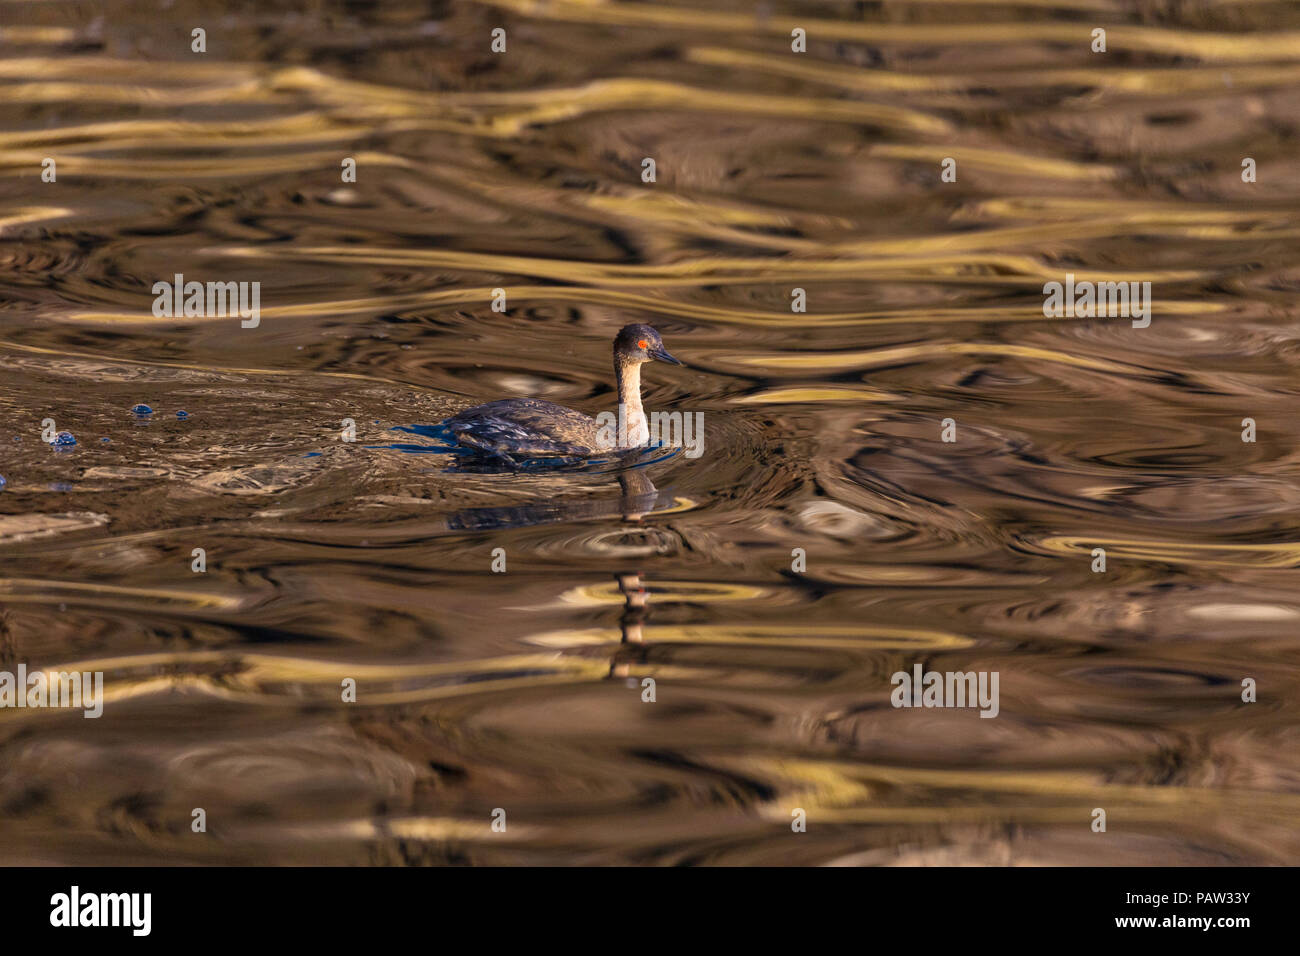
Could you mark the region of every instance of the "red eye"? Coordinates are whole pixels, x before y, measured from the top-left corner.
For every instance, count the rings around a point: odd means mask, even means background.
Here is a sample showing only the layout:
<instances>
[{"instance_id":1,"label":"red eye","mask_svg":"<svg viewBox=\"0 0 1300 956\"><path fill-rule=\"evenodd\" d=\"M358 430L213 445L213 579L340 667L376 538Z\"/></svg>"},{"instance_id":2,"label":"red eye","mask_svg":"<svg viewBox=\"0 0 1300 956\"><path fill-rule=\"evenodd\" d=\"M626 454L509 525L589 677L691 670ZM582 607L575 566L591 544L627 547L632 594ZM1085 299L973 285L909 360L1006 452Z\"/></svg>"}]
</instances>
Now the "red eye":
<instances>
[{"instance_id":1,"label":"red eye","mask_svg":"<svg viewBox=\"0 0 1300 956\"><path fill-rule=\"evenodd\" d=\"M644 349L648 348L648 342L645 340L639 340L637 344L639 348Z\"/></svg>"}]
</instances>

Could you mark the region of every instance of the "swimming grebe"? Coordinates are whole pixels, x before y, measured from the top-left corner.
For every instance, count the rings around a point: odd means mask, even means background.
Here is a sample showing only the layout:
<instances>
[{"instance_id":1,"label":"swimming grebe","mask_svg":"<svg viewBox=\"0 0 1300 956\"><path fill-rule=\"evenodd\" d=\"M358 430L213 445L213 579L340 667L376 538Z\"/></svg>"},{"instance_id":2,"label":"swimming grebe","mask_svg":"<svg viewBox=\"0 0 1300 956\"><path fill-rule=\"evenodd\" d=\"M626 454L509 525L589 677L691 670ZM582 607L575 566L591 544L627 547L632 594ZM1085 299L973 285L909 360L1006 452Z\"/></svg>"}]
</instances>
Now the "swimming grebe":
<instances>
[{"instance_id":1,"label":"swimming grebe","mask_svg":"<svg viewBox=\"0 0 1300 956\"><path fill-rule=\"evenodd\" d=\"M609 429L604 429L593 417L557 404L533 399L507 399L476 406L447 419L445 423L461 446L515 464L515 457L528 458L584 457L613 450L625 451L643 446L649 441L649 430L640 395L640 366L655 359L679 366L683 364L666 351L658 331L646 324L630 324L621 329L613 343L614 366L620 413L626 427L616 429L617 435L612 448L608 439Z\"/></svg>"}]
</instances>

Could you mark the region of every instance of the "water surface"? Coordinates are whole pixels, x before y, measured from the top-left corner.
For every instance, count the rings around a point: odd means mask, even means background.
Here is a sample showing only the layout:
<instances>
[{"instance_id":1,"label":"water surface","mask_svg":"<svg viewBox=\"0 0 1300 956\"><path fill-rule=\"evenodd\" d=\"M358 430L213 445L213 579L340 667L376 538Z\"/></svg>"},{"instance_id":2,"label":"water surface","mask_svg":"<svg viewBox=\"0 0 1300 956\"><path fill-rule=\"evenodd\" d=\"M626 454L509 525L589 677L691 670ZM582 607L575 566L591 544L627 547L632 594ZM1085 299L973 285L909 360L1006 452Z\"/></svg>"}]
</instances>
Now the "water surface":
<instances>
[{"instance_id":1,"label":"water surface","mask_svg":"<svg viewBox=\"0 0 1300 956\"><path fill-rule=\"evenodd\" d=\"M1293 864L1300 816L1297 382L1300 207L1300 12L1283 3L763 3L486 2L225 4L3 0L0 20L0 665L105 672L105 714L0 710L0 859L7 863L652 864ZM456 466L432 426L476 401L531 395L595 412L612 407L609 340L625 321L651 322L688 367L647 370L647 405L705 414L705 454L650 455L636 467L511 474ZM1144 330L1121 318L1044 319L1042 286L1069 273L1094 281L1151 281L1154 317ZM997 671L1001 711L892 708L890 675L919 663L933 671ZM260 326L225 317L155 318L152 285L179 273L196 280L261 282ZM53 448L41 439L45 418L77 442ZM808 812L808 832L791 833L792 809ZM791 52L792 29L807 30L807 53Z\"/></svg>"}]
</instances>

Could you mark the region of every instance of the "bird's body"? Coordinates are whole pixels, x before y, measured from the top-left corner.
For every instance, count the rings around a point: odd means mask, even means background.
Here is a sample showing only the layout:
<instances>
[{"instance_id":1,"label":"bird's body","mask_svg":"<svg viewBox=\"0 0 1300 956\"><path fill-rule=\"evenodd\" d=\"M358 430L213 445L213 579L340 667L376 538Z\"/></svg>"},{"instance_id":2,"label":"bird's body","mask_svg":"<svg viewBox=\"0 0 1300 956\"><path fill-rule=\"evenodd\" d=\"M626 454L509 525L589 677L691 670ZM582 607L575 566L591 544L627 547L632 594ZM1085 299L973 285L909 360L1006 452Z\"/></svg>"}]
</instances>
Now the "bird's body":
<instances>
[{"instance_id":1,"label":"bird's body","mask_svg":"<svg viewBox=\"0 0 1300 956\"><path fill-rule=\"evenodd\" d=\"M650 437L640 397L640 364L654 360L682 364L665 351L659 334L651 326L635 324L624 327L614 340L614 367L620 406L612 429L586 414L554 403L535 399L506 399L472 407L450 418L444 423L463 448L512 463L519 458L580 458L612 451L626 451L646 445Z\"/></svg>"},{"instance_id":2,"label":"bird's body","mask_svg":"<svg viewBox=\"0 0 1300 956\"><path fill-rule=\"evenodd\" d=\"M532 399L509 399L487 403L467 410L447 420L446 424L462 446L490 454L499 452L530 457L576 457L586 455L598 447L599 426L595 419L578 411L550 402Z\"/></svg>"}]
</instances>

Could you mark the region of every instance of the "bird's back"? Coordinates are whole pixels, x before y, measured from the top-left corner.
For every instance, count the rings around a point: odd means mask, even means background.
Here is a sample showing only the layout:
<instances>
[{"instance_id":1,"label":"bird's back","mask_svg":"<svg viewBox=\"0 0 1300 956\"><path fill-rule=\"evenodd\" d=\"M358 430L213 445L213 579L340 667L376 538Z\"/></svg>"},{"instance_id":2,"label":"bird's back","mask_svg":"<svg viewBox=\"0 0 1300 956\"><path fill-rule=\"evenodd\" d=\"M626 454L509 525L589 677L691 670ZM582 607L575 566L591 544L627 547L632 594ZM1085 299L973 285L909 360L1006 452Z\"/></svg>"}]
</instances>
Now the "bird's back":
<instances>
[{"instance_id":1,"label":"bird's back","mask_svg":"<svg viewBox=\"0 0 1300 956\"><path fill-rule=\"evenodd\" d=\"M565 456L590 454L600 449L599 426L593 418L575 410L554 403L532 399L508 399L488 403L468 409L448 419L445 423L461 443L478 450L537 456Z\"/></svg>"}]
</instances>

